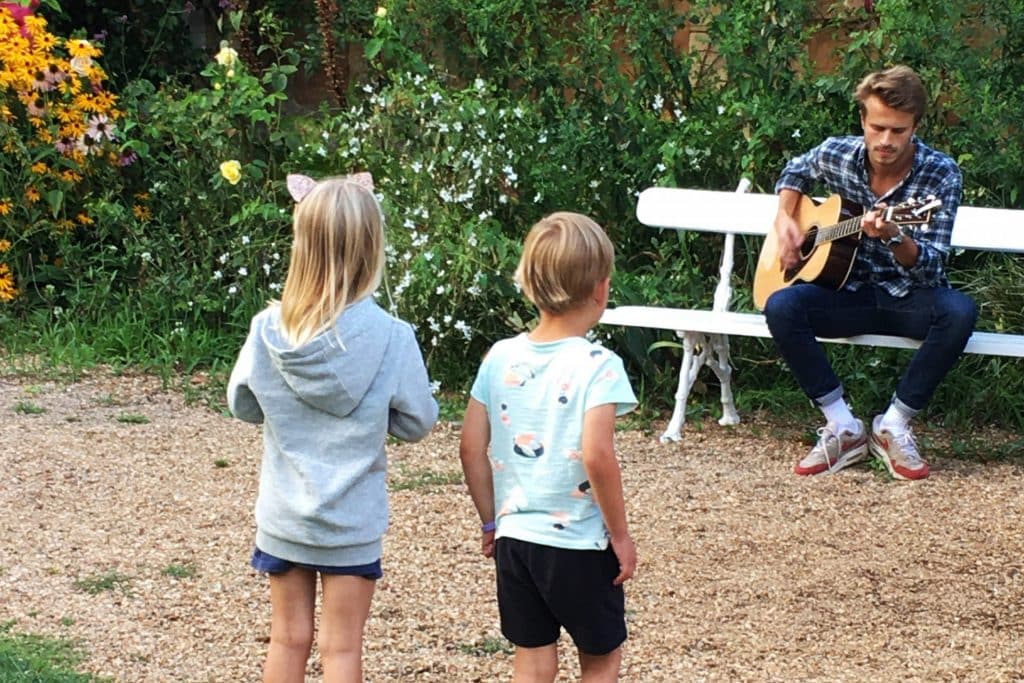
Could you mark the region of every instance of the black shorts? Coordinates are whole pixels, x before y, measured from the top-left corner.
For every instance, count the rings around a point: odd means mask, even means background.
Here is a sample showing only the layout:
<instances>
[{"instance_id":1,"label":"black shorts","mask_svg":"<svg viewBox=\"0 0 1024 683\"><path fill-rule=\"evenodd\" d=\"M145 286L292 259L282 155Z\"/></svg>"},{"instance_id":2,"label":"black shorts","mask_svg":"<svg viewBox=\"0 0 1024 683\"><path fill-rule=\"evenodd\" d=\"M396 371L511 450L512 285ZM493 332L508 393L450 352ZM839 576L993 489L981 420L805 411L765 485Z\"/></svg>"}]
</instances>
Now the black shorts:
<instances>
[{"instance_id":1,"label":"black shorts","mask_svg":"<svg viewBox=\"0 0 1024 683\"><path fill-rule=\"evenodd\" d=\"M557 548L504 537L496 542L497 590L502 633L513 644L523 647L540 647L556 642L563 626L580 651L592 655L608 654L620 646L627 637L625 621L623 587L611 584L619 572L619 562L610 546L605 550L574 550Z\"/></svg>"}]
</instances>

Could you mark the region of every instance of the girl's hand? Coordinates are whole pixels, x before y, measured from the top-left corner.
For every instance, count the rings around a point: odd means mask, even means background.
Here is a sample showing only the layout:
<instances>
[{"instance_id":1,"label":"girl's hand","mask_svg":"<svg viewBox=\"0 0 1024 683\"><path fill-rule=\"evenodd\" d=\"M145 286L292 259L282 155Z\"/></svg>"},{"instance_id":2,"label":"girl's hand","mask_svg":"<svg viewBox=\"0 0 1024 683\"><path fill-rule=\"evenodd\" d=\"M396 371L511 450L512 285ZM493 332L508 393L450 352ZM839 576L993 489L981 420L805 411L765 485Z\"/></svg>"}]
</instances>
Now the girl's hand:
<instances>
[{"instance_id":1,"label":"girl's hand","mask_svg":"<svg viewBox=\"0 0 1024 683\"><path fill-rule=\"evenodd\" d=\"M481 546L484 557L490 558L493 557L495 545L495 531L491 531L487 532L483 532L481 539Z\"/></svg>"}]
</instances>

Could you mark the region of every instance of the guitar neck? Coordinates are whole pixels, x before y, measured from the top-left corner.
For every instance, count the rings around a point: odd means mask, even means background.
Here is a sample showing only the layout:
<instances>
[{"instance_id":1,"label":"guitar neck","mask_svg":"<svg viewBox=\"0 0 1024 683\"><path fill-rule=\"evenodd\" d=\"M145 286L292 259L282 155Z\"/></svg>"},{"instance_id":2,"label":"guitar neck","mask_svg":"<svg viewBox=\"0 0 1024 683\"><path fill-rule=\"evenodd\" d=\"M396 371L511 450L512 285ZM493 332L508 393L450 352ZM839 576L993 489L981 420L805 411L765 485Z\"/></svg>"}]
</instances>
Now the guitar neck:
<instances>
[{"instance_id":1,"label":"guitar neck","mask_svg":"<svg viewBox=\"0 0 1024 683\"><path fill-rule=\"evenodd\" d=\"M819 229L815 238L815 246L831 242L855 234L861 230L861 216L855 216L855 217L842 221L834 225Z\"/></svg>"}]
</instances>

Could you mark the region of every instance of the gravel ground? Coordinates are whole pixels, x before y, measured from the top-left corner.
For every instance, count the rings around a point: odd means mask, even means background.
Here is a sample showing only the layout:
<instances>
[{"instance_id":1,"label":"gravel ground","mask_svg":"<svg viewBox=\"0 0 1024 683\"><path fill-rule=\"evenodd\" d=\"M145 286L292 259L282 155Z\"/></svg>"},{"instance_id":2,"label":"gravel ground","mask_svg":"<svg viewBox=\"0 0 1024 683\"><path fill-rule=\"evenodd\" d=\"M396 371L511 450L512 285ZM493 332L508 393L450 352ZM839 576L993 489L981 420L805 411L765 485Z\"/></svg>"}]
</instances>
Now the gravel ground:
<instances>
[{"instance_id":1,"label":"gravel ground","mask_svg":"<svg viewBox=\"0 0 1024 683\"><path fill-rule=\"evenodd\" d=\"M753 419L734 429L712 423L688 425L683 444L661 445L651 433L622 432L618 439L633 533L640 551L639 575L626 587L630 631L622 677L623 681L1024 681L1024 481L1020 458L954 458L965 442L937 429L926 432L933 477L917 484L895 483L869 466L806 480L790 474L793 460L807 448L799 428ZM270 627L267 581L248 567L259 456L259 429L186 402L151 377L97 374L71 384L7 377L0 380L0 498L0 623L14 622L14 631L76 639L86 654L84 669L123 682L257 681ZM459 478L457 428L447 424L422 443L391 448L392 525L366 636L365 668L368 681L493 681L509 679L511 659L499 633L491 566L479 555L475 514ZM970 435L998 453L1003 442L1020 451L1020 435L993 432ZM574 680L579 672L568 647L562 649L562 680ZM320 678L314 660L308 680Z\"/></svg>"}]
</instances>

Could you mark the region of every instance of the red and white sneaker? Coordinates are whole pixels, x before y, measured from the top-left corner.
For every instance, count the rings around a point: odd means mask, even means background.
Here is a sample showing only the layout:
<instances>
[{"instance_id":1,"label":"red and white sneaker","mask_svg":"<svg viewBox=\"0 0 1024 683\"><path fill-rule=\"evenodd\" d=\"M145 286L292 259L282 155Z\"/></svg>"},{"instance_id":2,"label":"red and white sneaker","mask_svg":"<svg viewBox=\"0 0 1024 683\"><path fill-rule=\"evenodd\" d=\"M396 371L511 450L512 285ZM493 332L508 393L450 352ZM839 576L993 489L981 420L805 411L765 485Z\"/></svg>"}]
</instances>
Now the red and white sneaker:
<instances>
[{"instance_id":1,"label":"red and white sneaker","mask_svg":"<svg viewBox=\"0 0 1024 683\"><path fill-rule=\"evenodd\" d=\"M906 480L916 480L925 478L929 476L929 465L922 459L917 447L912 431L909 427L903 433L896 433L880 427L882 415L874 417L870 442L870 449L872 453L884 462L891 475L895 478Z\"/></svg>"},{"instance_id":2,"label":"red and white sneaker","mask_svg":"<svg viewBox=\"0 0 1024 683\"><path fill-rule=\"evenodd\" d=\"M858 431L843 430L839 435L830 424L817 430L818 441L808 454L795 465L794 472L802 476L818 474L822 472L835 472L864 459L868 452L868 438L862 422L857 420Z\"/></svg>"}]
</instances>

